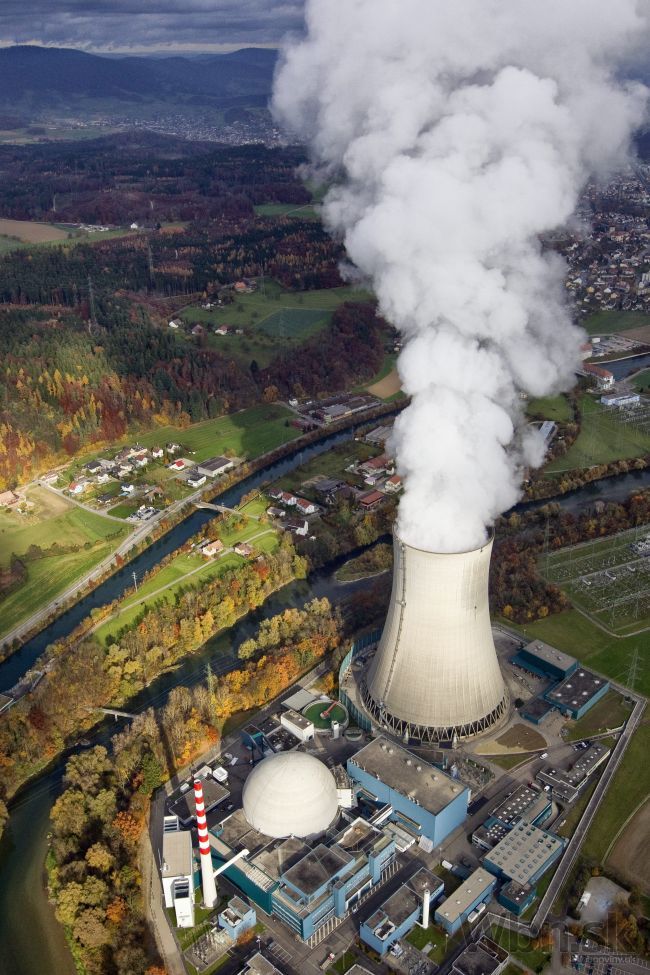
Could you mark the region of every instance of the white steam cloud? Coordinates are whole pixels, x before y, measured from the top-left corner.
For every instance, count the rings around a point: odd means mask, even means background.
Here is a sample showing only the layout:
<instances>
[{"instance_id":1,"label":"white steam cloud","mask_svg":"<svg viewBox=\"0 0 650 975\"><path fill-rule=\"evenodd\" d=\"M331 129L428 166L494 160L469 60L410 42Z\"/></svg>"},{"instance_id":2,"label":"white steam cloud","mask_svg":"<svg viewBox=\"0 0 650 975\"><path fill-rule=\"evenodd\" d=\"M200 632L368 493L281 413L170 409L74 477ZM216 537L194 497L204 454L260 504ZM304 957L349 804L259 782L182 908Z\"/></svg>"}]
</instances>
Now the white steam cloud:
<instances>
[{"instance_id":1,"label":"white steam cloud","mask_svg":"<svg viewBox=\"0 0 650 975\"><path fill-rule=\"evenodd\" d=\"M615 81L614 71L646 26L641 0L307 0L305 37L289 45L276 78L274 108L281 121L310 144L314 159L335 180L323 206L327 225L343 237L349 258L373 284L383 314L401 331L405 344L397 366L411 404L397 419L392 446L406 486L399 508L398 532L410 544L435 551L460 551L480 546L494 518L514 503L519 495L522 464L542 462L540 439L523 430L519 391L539 397L572 386L582 332L572 325L563 297L563 262L540 248L539 235L570 218L587 177L614 169L625 160L630 134L644 116L645 88Z\"/></svg>"}]
</instances>

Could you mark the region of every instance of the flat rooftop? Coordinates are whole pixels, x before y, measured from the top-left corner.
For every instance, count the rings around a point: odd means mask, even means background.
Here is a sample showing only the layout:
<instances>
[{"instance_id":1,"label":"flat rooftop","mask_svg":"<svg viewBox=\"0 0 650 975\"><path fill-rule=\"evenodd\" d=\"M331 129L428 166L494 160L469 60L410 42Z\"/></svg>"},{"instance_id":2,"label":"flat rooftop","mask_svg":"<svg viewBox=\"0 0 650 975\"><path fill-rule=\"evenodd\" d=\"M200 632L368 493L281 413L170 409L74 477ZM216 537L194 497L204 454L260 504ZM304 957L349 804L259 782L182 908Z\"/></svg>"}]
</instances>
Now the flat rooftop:
<instances>
[{"instance_id":1,"label":"flat rooftop","mask_svg":"<svg viewBox=\"0 0 650 975\"><path fill-rule=\"evenodd\" d=\"M374 931L385 926L388 920L396 929L413 913L420 910L421 902L412 890L405 884L384 901L376 911L366 920L366 925Z\"/></svg>"},{"instance_id":2,"label":"flat rooftop","mask_svg":"<svg viewBox=\"0 0 650 975\"><path fill-rule=\"evenodd\" d=\"M282 703L282 707L286 709L292 709L300 712L308 705L317 700L317 696L302 687L293 694L285 699Z\"/></svg>"},{"instance_id":3,"label":"flat rooftop","mask_svg":"<svg viewBox=\"0 0 650 975\"><path fill-rule=\"evenodd\" d=\"M486 855L485 860L499 869L504 875L522 885L529 884L532 878L563 849L564 843L562 839L537 827L522 822L518 824Z\"/></svg>"},{"instance_id":4,"label":"flat rooftop","mask_svg":"<svg viewBox=\"0 0 650 975\"><path fill-rule=\"evenodd\" d=\"M351 854L355 854L364 853L373 847L382 834L378 829L362 818L357 818L354 822L337 835L335 839L335 843L347 852Z\"/></svg>"},{"instance_id":5,"label":"flat rooftop","mask_svg":"<svg viewBox=\"0 0 650 975\"><path fill-rule=\"evenodd\" d=\"M541 721L554 709L555 705L547 701L542 697L535 697L530 700L520 708L521 714L526 718L536 721Z\"/></svg>"},{"instance_id":6,"label":"flat rooftop","mask_svg":"<svg viewBox=\"0 0 650 975\"><path fill-rule=\"evenodd\" d=\"M452 970L457 972L461 975L491 975L504 964L508 956L507 952L488 938L482 937L478 942L470 944L458 957L453 963Z\"/></svg>"},{"instance_id":7,"label":"flat rooftop","mask_svg":"<svg viewBox=\"0 0 650 975\"><path fill-rule=\"evenodd\" d=\"M479 868L470 875L456 891L438 905L435 913L445 918L449 923L453 923L466 912L477 899L496 883L496 879L487 869Z\"/></svg>"},{"instance_id":8,"label":"flat rooftop","mask_svg":"<svg viewBox=\"0 0 650 975\"><path fill-rule=\"evenodd\" d=\"M501 888L501 894L509 899L508 900L518 905L523 904L532 892L534 888L527 884L520 884L514 880L510 880Z\"/></svg>"},{"instance_id":9,"label":"flat rooftop","mask_svg":"<svg viewBox=\"0 0 650 975\"><path fill-rule=\"evenodd\" d=\"M289 721L295 726L299 728L303 731L313 727L313 723L303 715L294 709L289 708L284 711L282 716L284 719Z\"/></svg>"},{"instance_id":10,"label":"flat rooftop","mask_svg":"<svg viewBox=\"0 0 650 975\"><path fill-rule=\"evenodd\" d=\"M587 670L580 668L563 680L556 686L547 692L547 699L561 707L576 709L583 706L599 691L609 682Z\"/></svg>"},{"instance_id":11,"label":"flat rooftop","mask_svg":"<svg viewBox=\"0 0 650 975\"><path fill-rule=\"evenodd\" d=\"M575 786L584 781L606 758L610 752L610 748L600 742L594 742L584 751L580 755L568 771L564 773L566 779L570 784Z\"/></svg>"},{"instance_id":12,"label":"flat rooftop","mask_svg":"<svg viewBox=\"0 0 650 975\"><path fill-rule=\"evenodd\" d=\"M250 958L238 975L284 975L284 973L262 955L257 953L251 958Z\"/></svg>"},{"instance_id":13,"label":"flat rooftop","mask_svg":"<svg viewBox=\"0 0 650 975\"><path fill-rule=\"evenodd\" d=\"M426 810L433 814L438 814L462 793L467 791L467 787L458 780L453 779L442 771L406 749L382 737L372 741L349 759L350 765L359 767L405 797L414 800Z\"/></svg>"},{"instance_id":14,"label":"flat rooftop","mask_svg":"<svg viewBox=\"0 0 650 975\"><path fill-rule=\"evenodd\" d=\"M336 873L353 860L353 856L340 849L329 847L319 844L290 869L284 873L282 879L308 897L313 894L333 877Z\"/></svg>"},{"instance_id":15,"label":"flat rooftop","mask_svg":"<svg viewBox=\"0 0 650 975\"><path fill-rule=\"evenodd\" d=\"M190 781L188 790L182 794L178 789L171 795L169 809L172 814L177 815L184 824L196 816L196 809L193 785ZM230 791L211 777L202 779L204 802L207 813L230 795Z\"/></svg>"},{"instance_id":16,"label":"flat rooftop","mask_svg":"<svg viewBox=\"0 0 650 975\"><path fill-rule=\"evenodd\" d=\"M505 824L510 825L520 819L524 813L539 797L539 791L531 788L525 785L521 785L494 809L491 814Z\"/></svg>"},{"instance_id":17,"label":"flat rooftop","mask_svg":"<svg viewBox=\"0 0 650 975\"><path fill-rule=\"evenodd\" d=\"M541 662L555 666L563 670L567 670L577 662L575 658L540 640L535 640L524 646L522 650L535 657Z\"/></svg>"},{"instance_id":18,"label":"flat rooftop","mask_svg":"<svg viewBox=\"0 0 650 975\"><path fill-rule=\"evenodd\" d=\"M191 876L193 872L192 839L190 830L163 832L163 841L162 852L163 866L161 871L162 877Z\"/></svg>"},{"instance_id":19,"label":"flat rooftop","mask_svg":"<svg viewBox=\"0 0 650 975\"><path fill-rule=\"evenodd\" d=\"M296 838L288 838L288 839L272 841L251 859L252 863L272 878L279 881L281 876L293 867L309 853L310 849L304 842Z\"/></svg>"}]
</instances>

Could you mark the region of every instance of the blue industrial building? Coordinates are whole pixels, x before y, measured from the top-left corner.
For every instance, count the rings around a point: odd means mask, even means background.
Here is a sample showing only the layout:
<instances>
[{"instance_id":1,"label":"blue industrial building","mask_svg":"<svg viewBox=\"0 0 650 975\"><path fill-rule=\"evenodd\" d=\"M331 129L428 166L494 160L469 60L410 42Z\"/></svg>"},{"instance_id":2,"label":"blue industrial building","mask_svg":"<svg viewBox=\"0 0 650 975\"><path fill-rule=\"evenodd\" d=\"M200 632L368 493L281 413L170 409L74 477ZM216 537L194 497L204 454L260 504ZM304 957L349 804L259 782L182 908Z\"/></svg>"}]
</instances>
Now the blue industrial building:
<instances>
[{"instance_id":1,"label":"blue industrial building","mask_svg":"<svg viewBox=\"0 0 650 975\"><path fill-rule=\"evenodd\" d=\"M514 881L508 881L501 889L497 897L498 902L509 911L517 916L522 914L531 906L535 899L536 893L536 889L528 884L521 885Z\"/></svg>"},{"instance_id":2,"label":"blue industrial building","mask_svg":"<svg viewBox=\"0 0 650 975\"><path fill-rule=\"evenodd\" d=\"M562 854L566 841L562 838L524 821L519 821L506 835L483 859L484 867L497 877L515 881L521 886L534 886L539 879Z\"/></svg>"},{"instance_id":3,"label":"blue industrial building","mask_svg":"<svg viewBox=\"0 0 650 975\"><path fill-rule=\"evenodd\" d=\"M466 818L470 792L465 785L401 746L381 737L372 741L347 761L348 774L357 786L356 791L360 798L381 807L389 806L391 810L390 818L417 838L426 837L435 845L441 844Z\"/></svg>"},{"instance_id":4,"label":"blue industrial building","mask_svg":"<svg viewBox=\"0 0 650 975\"><path fill-rule=\"evenodd\" d=\"M430 905L434 904L444 891L444 882L422 867L411 879L408 884L402 886L384 901L360 927L360 938L382 957L395 942L406 935L422 917L425 895Z\"/></svg>"},{"instance_id":5,"label":"blue industrial building","mask_svg":"<svg viewBox=\"0 0 650 975\"><path fill-rule=\"evenodd\" d=\"M574 672L578 665L576 658L570 656L539 640L536 640L526 645L522 645L517 654L512 658L512 663L540 676L556 681L563 680Z\"/></svg>"},{"instance_id":6,"label":"blue industrial building","mask_svg":"<svg viewBox=\"0 0 650 975\"><path fill-rule=\"evenodd\" d=\"M252 929L256 923L256 913L253 907L247 904L240 898L235 895L229 902L227 907L219 914L218 919L219 926L227 932L232 940L236 942L246 931Z\"/></svg>"},{"instance_id":7,"label":"blue industrial building","mask_svg":"<svg viewBox=\"0 0 650 975\"><path fill-rule=\"evenodd\" d=\"M213 830L212 847L219 863L225 862L232 854L245 847L251 852L247 857L239 860L225 871L227 878L268 914L278 917L302 939L306 940L332 917L343 918L353 905L378 882L396 855L395 840L364 820L356 819L337 833L328 834L314 846L297 838L275 839L259 833L248 824L241 809Z\"/></svg>"},{"instance_id":8,"label":"blue industrial building","mask_svg":"<svg viewBox=\"0 0 650 975\"><path fill-rule=\"evenodd\" d=\"M434 917L436 922L440 924L447 933L454 934L469 917L475 911L490 899L496 885L496 878L486 870L479 868L472 873L456 891L438 905Z\"/></svg>"},{"instance_id":9,"label":"blue industrial building","mask_svg":"<svg viewBox=\"0 0 650 975\"><path fill-rule=\"evenodd\" d=\"M567 716L578 720L599 700L608 692L610 685L608 681L582 668L574 670L571 675L547 691L545 695L547 701L552 704Z\"/></svg>"}]
</instances>

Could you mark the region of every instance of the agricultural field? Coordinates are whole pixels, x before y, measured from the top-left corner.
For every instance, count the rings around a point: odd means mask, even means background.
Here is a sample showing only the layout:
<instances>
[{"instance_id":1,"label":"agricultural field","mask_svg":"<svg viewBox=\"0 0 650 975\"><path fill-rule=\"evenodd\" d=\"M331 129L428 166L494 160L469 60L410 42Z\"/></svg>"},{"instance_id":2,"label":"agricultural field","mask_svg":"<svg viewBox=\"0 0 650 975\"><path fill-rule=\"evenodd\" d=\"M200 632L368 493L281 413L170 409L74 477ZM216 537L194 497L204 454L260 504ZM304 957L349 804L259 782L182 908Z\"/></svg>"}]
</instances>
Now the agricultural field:
<instances>
[{"instance_id":1,"label":"agricultural field","mask_svg":"<svg viewBox=\"0 0 650 975\"><path fill-rule=\"evenodd\" d=\"M207 341L211 347L239 359L247 365L254 359L261 368L267 366L275 356L301 344L327 326L335 309L345 301L363 301L371 298L368 292L348 287L301 292L289 292L273 281L268 281L254 292L237 296L232 304L220 308L206 309L192 306L182 310L179 316L186 322L204 324L208 330ZM232 330L243 329L245 334L237 335L234 331L224 336L214 335L214 329L221 325L228 325ZM188 341L186 333L178 333L179 341Z\"/></svg>"},{"instance_id":2,"label":"agricultural field","mask_svg":"<svg viewBox=\"0 0 650 975\"><path fill-rule=\"evenodd\" d=\"M582 424L578 437L565 455L558 457L546 466L546 473L550 474L613 462L617 460L635 458L650 453L650 406L642 405L636 408L623 410L603 407L597 399L590 395L584 395L581 399Z\"/></svg>"},{"instance_id":3,"label":"agricultural field","mask_svg":"<svg viewBox=\"0 0 650 975\"><path fill-rule=\"evenodd\" d=\"M72 245L80 243L91 243L115 237L131 235L137 232L126 228L93 233L89 233L70 226L0 218L0 255L17 249L32 248L36 246L61 244Z\"/></svg>"},{"instance_id":4,"label":"agricultural field","mask_svg":"<svg viewBox=\"0 0 650 975\"><path fill-rule=\"evenodd\" d=\"M575 606L614 635L623 636L650 627L650 543L646 555L633 547L642 544L646 536L650 537L650 523L618 534L609 538L596 540L544 555L540 560L539 569L544 578L560 586Z\"/></svg>"},{"instance_id":5,"label":"agricultural field","mask_svg":"<svg viewBox=\"0 0 650 975\"><path fill-rule=\"evenodd\" d=\"M632 376L630 380L636 391L643 392L650 392L650 369L643 369Z\"/></svg>"},{"instance_id":6,"label":"agricultural field","mask_svg":"<svg viewBox=\"0 0 650 975\"><path fill-rule=\"evenodd\" d=\"M264 217L278 217L289 216L305 220L320 220L320 215L319 209L310 203L301 205L297 205L293 203L286 203L270 202L256 205L254 209L257 215Z\"/></svg>"},{"instance_id":7,"label":"agricultural field","mask_svg":"<svg viewBox=\"0 0 650 975\"><path fill-rule=\"evenodd\" d=\"M43 488L34 488L26 495L34 506L23 515L13 510L0 509L0 566L7 567L12 553L21 556L33 545L45 550L56 543L67 548L74 546L76 550L32 559L27 562L27 579L20 587L0 601L0 635L8 632L15 626L62 593L111 554L131 530L114 520L101 517L78 507Z\"/></svg>"},{"instance_id":8,"label":"agricultural field","mask_svg":"<svg viewBox=\"0 0 650 975\"><path fill-rule=\"evenodd\" d=\"M321 477L332 477L350 481L354 481L361 485L361 479L346 473L346 468L357 461L364 461L382 452L377 448L361 442L348 441L311 459L305 464L283 475L278 481L274 482L273 487L289 491L299 491L304 487L309 487L308 481Z\"/></svg>"},{"instance_id":9,"label":"agricultural field","mask_svg":"<svg viewBox=\"0 0 650 975\"><path fill-rule=\"evenodd\" d=\"M508 628L520 632L526 641L539 639L577 658L585 665L627 686L629 673L636 651L641 655L647 643L647 635L620 637L612 636L574 608L528 624L524 627L506 621L502 621ZM640 664L633 689L650 697L650 667Z\"/></svg>"}]
</instances>

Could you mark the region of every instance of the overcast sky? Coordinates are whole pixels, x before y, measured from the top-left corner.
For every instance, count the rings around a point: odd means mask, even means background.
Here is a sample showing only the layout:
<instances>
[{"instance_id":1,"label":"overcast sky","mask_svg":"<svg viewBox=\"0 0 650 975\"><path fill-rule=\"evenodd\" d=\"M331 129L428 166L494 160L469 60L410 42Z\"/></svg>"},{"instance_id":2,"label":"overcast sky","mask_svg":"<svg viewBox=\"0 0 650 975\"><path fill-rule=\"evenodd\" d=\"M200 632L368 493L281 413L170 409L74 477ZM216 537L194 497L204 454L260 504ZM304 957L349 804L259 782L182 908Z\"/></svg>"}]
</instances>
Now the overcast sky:
<instances>
[{"instance_id":1,"label":"overcast sky","mask_svg":"<svg viewBox=\"0 0 650 975\"><path fill-rule=\"evenodd\" d=\"M288 31L299 31L302 26L302 0L0 0L0 45L31 43L80 48L91 51L196 51L227 50L244 46L276 46Z\"/></svg>"}]
</instances>

